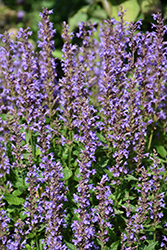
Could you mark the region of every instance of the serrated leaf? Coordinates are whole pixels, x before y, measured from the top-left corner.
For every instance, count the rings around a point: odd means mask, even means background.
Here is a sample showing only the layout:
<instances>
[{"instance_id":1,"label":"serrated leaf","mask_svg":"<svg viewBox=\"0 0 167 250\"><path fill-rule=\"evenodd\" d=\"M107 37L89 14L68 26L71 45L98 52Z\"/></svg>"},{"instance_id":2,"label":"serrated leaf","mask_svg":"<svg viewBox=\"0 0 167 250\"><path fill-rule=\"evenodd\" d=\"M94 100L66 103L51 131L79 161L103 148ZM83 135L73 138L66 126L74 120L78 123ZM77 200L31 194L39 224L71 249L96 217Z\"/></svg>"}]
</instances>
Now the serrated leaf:
<instances>
[{"instance_id":1,"label":"serrated leaf","mask_svg":"<svg viewBox=\"0 0 167 250\"><path fill-rule=\"evenodd\" d=\"M154 250L156 245L157 245L157 242L151 242L148 246L144 246L146 247L142 250Z\"/></svg>"},{"instance_id":2,"label":"serrated leaf","mask_svg":"<svg viewBox=\"0 0 167 250\"><path fill-rule=\"evenodd\" d=\"M157 145L156 148L158 153L162 158L166 158L167 154L167 152L164 147L165 146L159 145Z\"/></svg>"},{"instance_id":3,"label":"serrated leaf","mask_svg":"<svg viewBox=\"0 0 167 250\"><path fill-rule=\"evenodd\" d=\"M18 205L22 204L24 201L24 199L23 199L11 194L5 194L5 198L6 200L9 204Z\"/></svg>"},{"instance_id":4,"label":"serrated leaf","mask_svg":"<svg viewBox=\"0 0 167 250\"><path fill-rule=\"evenodd\" d=\"M71 170L70 169L66 167L66 168L63 169L64 178L62 179L67 180L73 175L71 174L73 174Z\"/></svg>"},{"instance_id":5,"label":"serrated leaf","mask_svg":"<svg viewBox=\"0 0 167 250\"><path fill-rule=\"evenodd\" d=\"M110 250L117 250L119 245L119 241L117 241L113 243L110 245Z\"/></svg>"},{"instance_id":6,"label":"serrated leaf","mask_svg":"<svg viewBox=\"0 0 167 250\"><path fill-rule=\"evenodd\" d=\"M66 245L69 250L77 250L77 247L74 245L68 242L66 242Z\"/></svg>"}]
</instances>

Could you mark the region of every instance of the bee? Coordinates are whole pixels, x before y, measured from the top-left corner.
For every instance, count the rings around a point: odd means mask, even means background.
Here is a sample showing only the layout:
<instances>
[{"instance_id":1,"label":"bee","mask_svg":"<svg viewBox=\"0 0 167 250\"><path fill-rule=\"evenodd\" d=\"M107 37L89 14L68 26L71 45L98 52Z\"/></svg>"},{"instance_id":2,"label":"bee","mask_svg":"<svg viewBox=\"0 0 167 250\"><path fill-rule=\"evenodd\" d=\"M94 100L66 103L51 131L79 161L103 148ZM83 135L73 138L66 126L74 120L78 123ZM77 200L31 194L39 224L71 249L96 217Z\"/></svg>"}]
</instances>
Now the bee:
<instances>
[{"instance_id":1,"label":"bee","mask_svg":"<svg viewBox=\"0 0 167 250\"><path fill-rule=\"evenodd\" d=\"M126 132L129 132L130 130L127 126L126 128Z\"/></svg>"}]
</instances>

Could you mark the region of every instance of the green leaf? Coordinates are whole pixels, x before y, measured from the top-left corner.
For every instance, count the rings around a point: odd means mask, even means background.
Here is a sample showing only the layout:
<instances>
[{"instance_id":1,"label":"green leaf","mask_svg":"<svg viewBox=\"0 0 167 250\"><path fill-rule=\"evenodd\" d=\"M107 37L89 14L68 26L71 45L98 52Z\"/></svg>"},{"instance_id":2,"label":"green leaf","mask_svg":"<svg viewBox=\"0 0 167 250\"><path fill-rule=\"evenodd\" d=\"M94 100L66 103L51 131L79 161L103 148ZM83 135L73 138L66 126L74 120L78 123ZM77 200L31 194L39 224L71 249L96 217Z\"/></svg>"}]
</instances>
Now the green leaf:
<instances>
[{"instance_id":1,"label":"green leaf","mask_svg":"<svg viewBox=\"0 0 167 250\"><path fill-rule=\"evenodd\" d=\"M159 155L163 158L166 158L167 154L167 152L164 147L165 146L160 145L156 145L158 146L155 146Z\"/></svg>"},{"instance_id":2,"label":"green leaf","mask_svg":"<svg viewBox=\"0 0 167 250\"><path fill-rule=\"evenodd\" d=\"M128 0L123 2L119 5L112 5L112 7L110 11L111 13L110 17L112 17L116 19L118 21L120 21L120 18L118 17L118 13L120 6L122 6L124 11L125 10L126 10L125 17L124 15L124 20L128 22L135 21L136 21L137 18L140 12L140 7L138 3L138 0ZM103 0L104 2L108 2L107 0Z\"/></svg>"},{"instance_id":3,"label":"green leaf","mask_svg":"<svg viewBox=\"0 0 167 250\"><path fill-rule=\"evenodd\" d=\"M62 52L61 50L55 49L53 53L52 52L53 56L54 57L55 57L61 60L62 58L63 53Z\"/></svg>"},{"instance_id":4,"label":"green leaf","mask_svg":"<svg viewBox=\"0 0 167 250\"><path fill-rule=\"evenodd\" d=\"M5 198L6 200L9 204L18 205L22 204L24 201L24 199L23 199L11 194L5 194Z\"/></svg>"},{"instance_id":5,"label":"green leaf","mask_svg":"<svg viewBox=\"0 0 167 250\"><path fill-rule=\"evenodd\" d=\"M31 240L31 245L29 244L24 245L26 246L26 250L37 250L36 246L35 248L34 245L34 240ZM30 238L34 238L34 234L31 233L27 235L29 239Z\"/></svg>"},{"instance_id":6,"label":"green leaf","mask_svg":"<svg viewBox=\"0 0 167 250\"><path fill-rule=\"evenodd\" d=\"M12 195L17 196L21 195L22 194L22 190L16 189L18 190L14 190L12 194Z\"/></svg>"},{"instance_id":7,"label":"green leaf","mask_svg":"<svg viewBox=\"0 0 167 250\"><path fill-rule=\"evenodd\" d=\"M40 228L36 231L41 232L45 227L45 225L44 224L40 224Z\"/></svg>"},{"instance_id":8,"label":"green leaf","mask_svg":"<svg viewBox=\"0 0 167 250\"><path fill-rule=\"evenodd\" d=\"M76 177L80 174L79 169L78 167L74 173L74 178L72 178L76 181L80 181L82 179L81 175L80 177Z\"/></svg>"},{"instance_id":9,"label":"green leaf","mask_svg":"<svg viewBox=\"0 0 167 250\"><path fill-rule=\"evenodd\" d=\"M45 243L42 244L41 241L43 240L42 238L39 242L39 247L40 249L38 250L44 250Z\"/></svg>"},{"instance_id":10,"label":"green leaf","mask_svg":"<svg viewBox=\"0 0 167 250\"><path fill-rule=\"evenodd\" d=\"M62 156L63 160L67 160L69 156L68 148L65 148L64 152L63 150Z\"/></svg>"},{"instance_id":11,"label":"green leaf","mask_svg":"<svg viewBox=\"0 0 167 250\"><path fill-rule=\"evenodd\" d=\"M163 160L161 157L159 160L159 163L167 163L167 160Z\"/></svg>"},{"instance_id":12,"label":"green leaf","mask_svg":"<svg viewBox=\"0 0 167 250\"><path fill-rule=\"evenodd\" d=\"M12 204L8 205L8 206L6 210L8 213L16 213L16 210L20 210L19 211L22 209L22 205L15 205Z\"/></svg>"},{"instance_id":13,"label":"green leaf","mask_svg":"<svg viewBox=\"0 0 167 250\"><path fill-rule=\"evenodd\" d=\"M118 209L114 208L114 212L116 215L121 214L125 213L124 212Z\"/></svg>"},{"instance_id":14,"label":"green leaf","mask_svg":"<svg viewBox=\"0 0 167 250\"><path fill-rule=\"evenodd\" d=\"M81 220L78 213L76 213L75 215L74 213L72 220L75 221L81 221Z\"/></svg>"},{"instance_id":15,"label":"green leaf","mask_svg":"<svg viewBox=\"0 0 167 250\"><path fill-rule=\"evenodd\" d=\"M29 153L23 153L23 158L26 160L28 160L29 156Z\"/></svg>"},{"instance_id":16,"label":"green leaf","mask_svg":"<svg viewBox=\"0 0 167 250\"><path fill-rule=\"evenodd\" d=\"M30 140L31 136L30 130L29 132L27 132L25 136L27 144Z\"/></svg>"},{"instance_id":17,"label":"green leaf","mask_svg":"<svg viewBox=\"0 0 167 250\"><path fill-rule=\"evenodd\" d=\"M128 194L128 199L131 200L132 200L136 199L136 195L132 194L135 196L129 196L129 191L125 191L125 194L123 198L123 201L127 201L127 196Z\"/></svg>"},{"instance_id":18,"label":"green leaf","mask_svg":"<svg viewBox=\"0 0 167 250\"><path fill-rule=\"evenodd\" d=\"M126 1L122 3L121 4L122 8L123 6L123 10L126 10L126 14L124 18L124 20L128 22L135 21L137 18L140 12L140 7L137 0L129 0L127 1Z\"/></svg>"},{"instance_id":19,"label":"green leaf","mask_svg":"<svg viewBox=\"0 0 167 250\"><path fill-rule=\"evenodd\" d=\"M69 250L77 250L77 247L74 245L68 242L66 242L66 245Z\"/></svg>"},{"instance_id":20,"label":"green leaf","mask_svg":"<svg viewBox=\"0 0 167 250\"><path fill-rule=\"evenodd\" d=\"M22 221L26 218L27 218L27 215L25 213L23 216L23 211L20 212L20 217Z\"/></svg>"},{"instance_id":21,"label":"green leaf","mask_svg":"<svg viewBox=\"0 0 167 250\"><path fill-rule=\"evenodd\" d=\"M26 236L29 238L34 238L34 234L32 233L30 233Z\"/></svg>"},{"instance_id":22,"label":"green leaf","mask_svg":"<svg viewBox=\"0 0 167 250\"><path fill-rule=\"evenodd\" d=\"M117 241L113 243L110 245L110 250L117 250L119 245L119 241Z\"/></svg>"},{"instance_id":23,"label":"green leaf","mask_svg":"<svg viewBox=\"0 0 167 250\"><path fill-rule=\"evenodd\" d=\"M27 244L25 245L27 250L32 250L32 247L29 245Z\"/></svg>"},{"instance_id":24,"label":"green leaf","mask_svg":"<svg viewBox=\"0 0 167 250\"><path fill-rule=\"evenodd\" d=\"M73 175L73 174L71 170L70 169L66 167L66 168L63 169L64 178L62 179L67 180Z\"/></svg>"},{"instance_id":25,"label":"green leaf","mask_svg":"<svg viewBox=\"0 0 167 250\"><path fill-rule=\"evenodd\" d=\"M154 250L156 245L157 245L158 242L151 242L148 246L144 246L146 247L142 250Z\"/></svg>"},{"instance_id":26,"label":"green leaf","mask_svg":"<svg viewBox=\"0 0 167 250\"><path fill-rule=\"evenodd\" d=\"M107 246L103 246L105 247L102 249L106 250L110 250L111 249Z\"/></svg>"},{"instance_id":27,"label":"green leaf","mask_svg":"<svg viewBox=\"0 0 167 250\"><path fill-rule=\"evenodd\" d=\"M124 177L127 181L128 179L128 182L133 181L131 180L136 181L139 180L135 177L131 175L128 175Z\"/></svg>"},{"instance_id":28,"label":"green leaf","mask_svg":"<svg viewBox=\"0 0 167 250\"><path fill-rule=\"evenodd\" d=\"M36 147L36 156L43 154L42 153L39 148L40 147Z\"/></svg>"},{"instance_id":29,"label":"green leaf","mask_svg":"<svg viewBox=\"0 0 167 250\"><path fill-rule=\"evenodd\" d=\"M22 178L17 178L17 181L12 185L21 191L23 190L24 191L29 185L29 183L24 183L24 182Z\"/></svg>"},{"instance_id":30,"label":"green leaf","mask_svg":"<svg viewBox=\"0 0 167 250\"><path fill-rule=\"evenodd\" d=\"M107 174L109 178L113 178L113 172L111 172L107 169L104 169L105 173Z\"/></svg>"},{"instance_id":31,"label":"green leaf","mask_svg":"<svg viewBox=\"0 0 167 250\"><path fill-rule=\"evenodd\" d=\"M149 15L147 14L153 13L157 11L158 11L158 9L161 5L160 0L139 0L140 7L141 9L141 13L145 14L143 15Z\"/></svg>"},{"instance_id":32,"label":"green leaf","mask_svg":"<svg viewBox=\"0 0 167 250\"><path fill-rule=\"evenodd\" d=\"M80 151L76 150L74 150L73 153L73 155L76 155L78 157L80 153Z\"/></svg>"},{"instance_id":33,"label":"green leaf","mask_svg":"<svg viewBox=\"0 0 167 250\"><path fill-rule=\"evenodd\" d=\"M71 17L69 18L68 23L71 31L72 31L76 28L78 27L78 23L81 22L86 22L88 18L87 11L87 10L89 6L89 5L82 7L78 12Z\"/></svg>"},{"instance_id":34,"label":"green leaf","mask_svg":"<svg viewBox=\"0 0 167 250\"><path fill-rule=\"evenodd\" d=\"M100 7L101 6L97 6L99 7L94 10L93 11L92 13L91 11L91 16L95 18L103 20L107 19L107 14L105 10L101 8ZM92 18L91 19L92 21Z\"/></svg>"},{"instance_id":35,"label":"green leaf","mask_svg":"<svg viewBox=\"0 0 167 250\"><path fill-rule=\"evenodd\" d=\"M113 11L115 11L115 6L112 6L109 0L101 0L101 2L106 13L109 17L112 17Z\"/></svg>"},{"instance_id":36,"label":"green leaf","mask_svg":"<svg viewBox=\"0 0 167 250\"><path fill-rule=\"evenodd\" d=\"M107 166L109 161L110 161L110 159L106 159L108 160L105 160L103 164L101 164L102 169L103 168Z\"/></svg>"},{"instance_id":37,"label":"green leaf","mask_svg":"<svg viewBox=\"0 0 167 250\"><path fill-rule=\"evenodd\" d=\"M98 138L104 143L106 143L106 140L104 136L103 135L99 133L98 135L97 133Z\"/></svg>"},{"instance_id":38,"label":"green leaf","mask_svg":"<svg viewBox=\"0 0 167 250\"><path fill-rule=\"evenodd\" d=\"M2 119L2 120L6 121L6 120L14 118L12 117L14 116L7 114L0 114L0 116Z\"/></svg>"}]
</instances>

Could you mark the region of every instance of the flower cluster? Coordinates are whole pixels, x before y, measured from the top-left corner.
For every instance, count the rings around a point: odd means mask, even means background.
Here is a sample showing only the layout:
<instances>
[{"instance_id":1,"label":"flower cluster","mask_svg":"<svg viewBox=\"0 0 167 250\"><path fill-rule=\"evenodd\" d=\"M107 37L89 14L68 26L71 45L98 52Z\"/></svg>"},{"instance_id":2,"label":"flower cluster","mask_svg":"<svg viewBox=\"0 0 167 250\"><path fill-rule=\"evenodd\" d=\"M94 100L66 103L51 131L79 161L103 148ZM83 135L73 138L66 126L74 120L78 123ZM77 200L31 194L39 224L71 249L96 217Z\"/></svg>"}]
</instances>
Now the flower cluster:
<instances>
[{"instance_id":1,"label":"flower cluster","mask_svg":"<svg viewBox=\"0 0 167 250\"><path fill-rule=\"evenodd\" d=\"M166 31L160 12L153 15L152 31L143 33L141 29L142 22L130 23L124 21L125 13L121 10L118 14L120 21L112 19L102 22L98 40L97 35L96 24L81 22L75 32L70 32L69 26L64 22L62 36L64 43L62 50L63 54L61 62L63 76L58 80L55 58L51 55L54 50L54 39L56 32L49 20L49 16L53 12L43 8L39 25L38 39L37 43L38 47L35 51L29 39L31 32L28 28L19 30L13 41L7 32L0 36L2 47L0 47L0 203L0 248L13 250L28 249L123 249L144 249L145 245L149 249L166 249L167 235L166 193L167 187L166 182L167 178L165 165L167 156L166 146L167 142L167 124L166 120L167 114L166 96L167 90L167 53L164 38Z\"/></svg>"}]
</instances>

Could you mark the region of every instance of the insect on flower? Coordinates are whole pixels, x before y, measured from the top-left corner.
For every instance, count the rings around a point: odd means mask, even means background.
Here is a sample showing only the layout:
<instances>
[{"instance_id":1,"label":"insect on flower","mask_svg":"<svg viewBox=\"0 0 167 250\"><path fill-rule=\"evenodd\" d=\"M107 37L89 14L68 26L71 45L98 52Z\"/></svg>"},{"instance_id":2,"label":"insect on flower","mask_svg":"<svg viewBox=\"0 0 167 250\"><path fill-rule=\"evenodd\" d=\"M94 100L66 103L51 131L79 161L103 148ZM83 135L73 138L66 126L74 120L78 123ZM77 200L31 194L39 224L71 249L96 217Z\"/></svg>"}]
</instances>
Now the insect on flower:
<instances>
[{"instance_id":1,"label":"insect on flower","mask_svg":"<svg viewBox=\"0 0 167 250\"><path fill-rule=\"evenodd\" d=\"M129 132L130 130L127 126L126 128L126 132Z\"/></svg>"}]
</instances>

